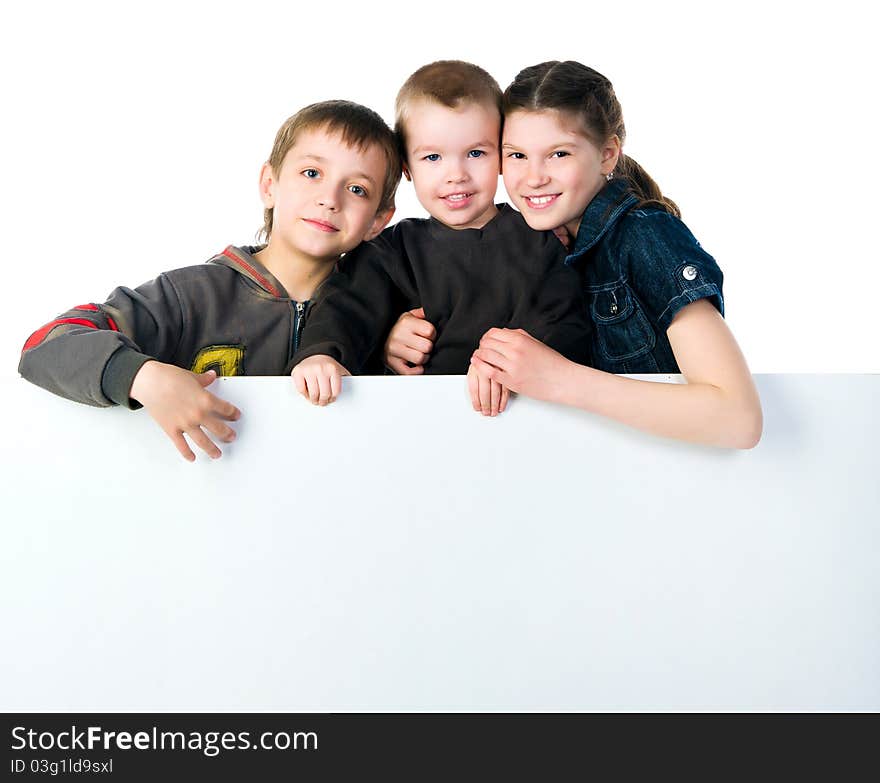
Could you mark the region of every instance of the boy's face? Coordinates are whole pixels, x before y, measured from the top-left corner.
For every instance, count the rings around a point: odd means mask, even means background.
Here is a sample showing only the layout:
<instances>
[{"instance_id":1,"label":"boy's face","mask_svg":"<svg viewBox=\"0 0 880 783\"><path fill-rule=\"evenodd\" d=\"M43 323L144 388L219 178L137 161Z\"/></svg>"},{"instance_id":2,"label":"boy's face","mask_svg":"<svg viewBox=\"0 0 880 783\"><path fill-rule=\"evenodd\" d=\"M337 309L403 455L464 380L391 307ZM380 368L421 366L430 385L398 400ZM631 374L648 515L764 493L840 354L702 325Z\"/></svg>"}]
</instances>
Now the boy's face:
<instances>
[{"instance_id":1,"label":"boy's face","mask_svg":"<svg viewBox=\"0 0 880 783\"><path fill-rule=\"evenodd\" d=\"M273 208L273 222L270 243L285 245L296 253L320 260L334 259L354 248L362 241L375 237L389 220L393 210L377 213L387 166L386 156L376 144L362 150L346 145L339 134L320 128L303 131L285 157L280 172L275 173L267 163L262 167L260 188L264 206Z\"/></svg>"},{"instance_id":2,"label":"boy's face","mask_svg":"<svg viewBox=\"0 0 880 783\"><path fill-rule=\"evenodd\" d=\"M407 176L412 179L418 200L432 216L446 225L456 229L481 228L498 213L494 201L498 183L499 168L500 117L497 108L470 103L453 109L428 101L416 101L408 107L406 119L407 150Z\"/></svg>"}]
</instances>

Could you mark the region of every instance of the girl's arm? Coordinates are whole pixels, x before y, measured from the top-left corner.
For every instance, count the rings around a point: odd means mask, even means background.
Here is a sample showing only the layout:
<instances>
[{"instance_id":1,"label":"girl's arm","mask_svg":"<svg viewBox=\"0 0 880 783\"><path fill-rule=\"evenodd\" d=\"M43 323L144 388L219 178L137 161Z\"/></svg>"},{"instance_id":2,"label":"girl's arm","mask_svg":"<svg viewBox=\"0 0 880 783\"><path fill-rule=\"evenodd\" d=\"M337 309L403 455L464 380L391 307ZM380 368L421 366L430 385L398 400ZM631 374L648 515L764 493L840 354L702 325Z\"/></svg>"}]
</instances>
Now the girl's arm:
<instances>
[{"instance_id":1,"label":"girl's arm","mask_svg":"<svg viewBox=\"0 0 880 783\"><path fill-rule=\"evenodd\" d=\"M485 334L471 361L481 376L498 382L513 391L542 400L575 406L654 434L712 446L751 449L761 439L762 415L759 397L742 353L722 317L709 301L703 299L683 307L673 319L666 333L687 385L667 384L625 378L571 362L521 330L492 329Z\"/></svg>"}]
</instances>

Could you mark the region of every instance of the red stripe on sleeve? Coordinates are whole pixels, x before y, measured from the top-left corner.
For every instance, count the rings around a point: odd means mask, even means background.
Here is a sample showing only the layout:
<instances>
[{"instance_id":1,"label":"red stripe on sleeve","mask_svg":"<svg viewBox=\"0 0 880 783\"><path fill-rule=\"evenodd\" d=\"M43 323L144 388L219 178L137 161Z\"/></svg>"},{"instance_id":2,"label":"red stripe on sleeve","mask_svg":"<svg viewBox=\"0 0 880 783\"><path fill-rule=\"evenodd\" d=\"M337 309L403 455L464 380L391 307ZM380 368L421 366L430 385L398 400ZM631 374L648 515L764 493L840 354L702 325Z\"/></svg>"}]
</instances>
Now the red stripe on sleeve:
<instances>
[{"instance_id":1,"label":"red stripe on sleeve","mask_svg":"<svg viewBox=\"0 0 880 783\"><path fill-rule=\"evenodd\" d=\"M94 304L86 304L84 305L79 305L74 308L76 310L83 310L97 312L102 312L98 306ZM110 330L118 332L120 331L115 321L110 316L105 313L103 313L108 323Z\"/></svg>"},{"instance_id":2,"label":"red stripe on sleeve","mask_svg":"<svg viewBox=\"0 0 880 783\"><path fill-rule=\"evenodd\" d=\"M85 319L73 318L61 318L53 321L42 327L31 335L23 346L22 352L26 351L40 344L53 329L57 326L65 324L80 325L97 330L99 327L91 321Z\"/></svg>"}]
</instances>

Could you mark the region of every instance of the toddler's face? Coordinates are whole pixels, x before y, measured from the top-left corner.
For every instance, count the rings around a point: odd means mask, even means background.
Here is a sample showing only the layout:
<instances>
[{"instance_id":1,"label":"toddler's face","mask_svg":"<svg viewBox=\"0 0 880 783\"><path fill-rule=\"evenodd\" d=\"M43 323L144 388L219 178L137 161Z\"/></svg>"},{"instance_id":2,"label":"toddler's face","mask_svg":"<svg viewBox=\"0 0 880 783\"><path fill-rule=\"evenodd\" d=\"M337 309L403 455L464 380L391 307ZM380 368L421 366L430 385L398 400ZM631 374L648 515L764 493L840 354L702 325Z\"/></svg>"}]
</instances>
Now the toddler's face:
<instances>
[{"instance_id":1,"label":"toddler's face","mask_svg":"<svg viewBox=\"0 0 880 783\"><path fill-rule=\"evenodd\" d=\"M454 109L426 101L416 101L408 108L406 120L408 172L413 182L418 200L431 215L446 225L456 229L481 228L498 213L494 203L499 173L500 116L495 108L476 104L466 104Z\"/></svg>"},{"instance_id":2,"label":"toddler's face","mask_svg":"<svg viewBox=\"0 0 880 783\"><path fill-rule=\"evenodd\" d=\"M387 214L377 214L387 163L384 152L374 144L363 150L347 146L339 135L317 128L303 132L285 156L280 173L275 174L268 166L264 167L261 188L264 204L273 208L272 243L284 243L297 252L319 260L329 260L351 250L363 240L373 238L383 228Z\"/></svg>"},{"instance_id":3,"label":"toddler's face","mask_svg":"<svg viewBox=\"0 0 880 783\"><path fill-rule=\"evenodd\" d=\"M575 237L584 210L606 182L605 174L613 170L618 155L608 156L581 133L576 119L556 111L516 111L506 117L502 149L502 171L507 192L530 226L538 230L550 230L563 226Z\"/></svg>"}]
</instances>

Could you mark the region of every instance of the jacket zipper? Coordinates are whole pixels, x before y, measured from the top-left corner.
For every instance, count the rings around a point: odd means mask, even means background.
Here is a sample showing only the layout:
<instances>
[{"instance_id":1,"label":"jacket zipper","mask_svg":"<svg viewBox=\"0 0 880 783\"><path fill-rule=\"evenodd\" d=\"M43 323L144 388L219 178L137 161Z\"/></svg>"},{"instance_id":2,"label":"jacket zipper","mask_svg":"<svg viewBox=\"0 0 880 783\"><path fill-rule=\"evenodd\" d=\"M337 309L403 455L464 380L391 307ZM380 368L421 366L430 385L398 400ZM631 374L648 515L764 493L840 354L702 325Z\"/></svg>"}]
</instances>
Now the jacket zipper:
<instances>
[{"instance_id":1,"label":"jacket zipper","mask_svg":"<svg viewBox=\"0 0 880 783\"><path fill-rule=\"evenodd\" d=\"M293 338L293 350L291 355L297 351L304 322L304 315L307 303L297 302L295 304L295 318Z\"/></svg>"}]
</instances>

